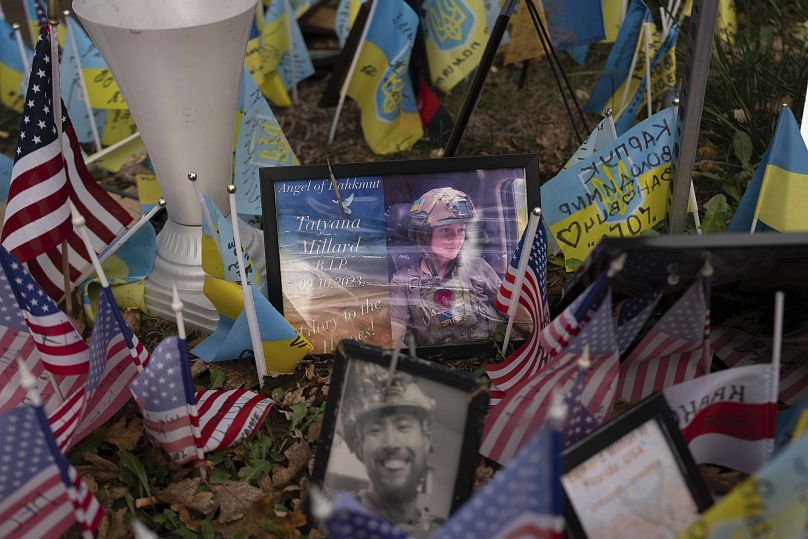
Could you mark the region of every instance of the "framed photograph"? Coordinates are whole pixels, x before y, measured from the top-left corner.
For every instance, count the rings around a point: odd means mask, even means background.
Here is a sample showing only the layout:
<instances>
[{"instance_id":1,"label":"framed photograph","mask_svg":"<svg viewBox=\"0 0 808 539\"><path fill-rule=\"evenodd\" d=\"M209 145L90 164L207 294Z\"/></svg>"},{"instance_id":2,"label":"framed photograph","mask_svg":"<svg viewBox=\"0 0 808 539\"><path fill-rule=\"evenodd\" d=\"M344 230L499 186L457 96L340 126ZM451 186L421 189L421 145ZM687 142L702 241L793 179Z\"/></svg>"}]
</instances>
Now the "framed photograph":
<instances>
[{"instance_id":1,"label":"framed photograph","mask_svg":"<svg viewBox=\"0 0 808 539\"><path fill-rule=\"evenodd\" d=\"M655 393L617 419L565 451L563 455L564 471L562 482L566 498L565 514L568 536L577 539L590 537L607 538L641 537L674 538L712 504L712 499L662 393Z\"/></svg>"},{"instance_id":2,"label":"framed photograph","mask_svg":"<svg viewBox=\"0 0 808 539\"><path fill-rule=\"evenodd\" d=\"M514 155L332 165L333 181L327 165L261 168L262 202L270 302L314 345L314 353L331 353L340 339L353 339L389 348L399 344L407 328L414 333L420 357L457 357L479 353L480 345L491 346L490 333L506 319L494 308L498 288L526 224L529 209L540 205L537 155Z\"/></svg>"},{"instance_id":3,"label":"framed photograph","mask_svg":"<svg viewBox=\"0 0 808 539\"><path fill-rule=\"evenodd\" d=\"M340 491L350 492L365 506L396 524L415 537L426 537L437 529L471 494L483 422L488 404L487 382L470 374L448 368L434 362L401 356L391 380L389 374L390 352L367 344L346 340L338 345L325 414L312 479L328 497Z\"/></svg>"}]
</instances>

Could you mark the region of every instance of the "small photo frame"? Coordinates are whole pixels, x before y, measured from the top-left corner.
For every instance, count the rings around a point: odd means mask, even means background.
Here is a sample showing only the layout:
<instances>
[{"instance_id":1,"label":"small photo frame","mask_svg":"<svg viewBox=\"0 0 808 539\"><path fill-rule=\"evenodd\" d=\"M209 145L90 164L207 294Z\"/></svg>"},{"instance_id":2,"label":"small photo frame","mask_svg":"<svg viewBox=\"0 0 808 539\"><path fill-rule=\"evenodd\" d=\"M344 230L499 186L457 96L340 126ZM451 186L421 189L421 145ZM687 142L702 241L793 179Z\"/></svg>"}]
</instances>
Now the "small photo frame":
<instances>
[{"instance_id":1,"label":"small photo frame","mask_svg":"<svg viewBox=\"0 0 808 539\"><path fill-rule=\"evenodd\" d=\"M561 478L565 496L565 516L569 538L678 537L678 533L712 505L712 499L684 440L662 392L649 397L612 422L563 452L564 473Z\"/></svg>"},{"instance_id":2,"label":"small photo frame","mask_svg":"<svg viewBox=\"0 0 808 539\"><path fill-rule=\"evenodd\" d=\"M481 345L492 348L490 334L506 319L495 307L497 291L528 220L529 209L540 205L537 155L513 155L328 165L261 168L262 205L270 301L298 331L314 345L313 353L332 353L340 339L353 339L388 348L399 345L406 329L414 333L419 356L432 359L477 355Z\"/></svg>"},{"instance_id":3,"label":"small photo frame","mask_svg":"<svg viewBox=\"0 0 808 539\"><path fill-rule=\"evenodd\" d=\"M338 344L327 404L311 481L330 498L340 491L350 492L367 508L396 524L415 537L425 537L436 530L471 495L484 419L488 404L487 383L471 374L448 368L434 362L406 357L407 351L401 352L392 380L389 376L391 351L355 341L345 340Z\"/></svg>"}]
</instances>

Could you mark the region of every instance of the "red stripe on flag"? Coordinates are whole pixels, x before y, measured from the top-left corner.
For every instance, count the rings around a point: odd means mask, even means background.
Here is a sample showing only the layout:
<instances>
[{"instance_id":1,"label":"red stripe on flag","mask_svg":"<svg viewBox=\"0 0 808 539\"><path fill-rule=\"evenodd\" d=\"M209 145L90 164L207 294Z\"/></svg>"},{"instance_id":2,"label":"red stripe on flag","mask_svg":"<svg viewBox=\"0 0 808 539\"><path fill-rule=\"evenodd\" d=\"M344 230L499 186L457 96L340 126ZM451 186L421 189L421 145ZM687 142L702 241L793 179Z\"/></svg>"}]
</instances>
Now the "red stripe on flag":
<instances>
[{"instance_id":1,"label":"red stripe on flag","mask_svg":"<svg viewBox=\"0 0 808 539\"><path fill-rule=\"evenodd\" d=\"M774 438L775 434L776 403L763 403L753 404L723 401L712 404L701 410L696 416L682 431L683 437L689 442L702 434L721 434L745 440L752 441Z\"/></svg>"}]
</instances>

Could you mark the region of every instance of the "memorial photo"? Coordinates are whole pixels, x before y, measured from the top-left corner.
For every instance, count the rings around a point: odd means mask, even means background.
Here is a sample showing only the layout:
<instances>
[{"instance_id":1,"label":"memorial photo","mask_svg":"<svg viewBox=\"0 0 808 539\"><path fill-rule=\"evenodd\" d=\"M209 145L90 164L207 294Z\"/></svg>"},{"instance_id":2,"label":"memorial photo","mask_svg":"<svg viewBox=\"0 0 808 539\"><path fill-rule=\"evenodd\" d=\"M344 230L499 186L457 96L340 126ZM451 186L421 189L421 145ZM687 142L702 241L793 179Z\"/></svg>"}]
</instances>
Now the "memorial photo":
<instances>
[{"instance_id":1,"label":"memorial photo","mask_svg":"<svg viewBox=\"0 0 808 539\"><path fill-rule=\"evenodd\" d=\"M343 341L338 349L336 377L332 387L339 392L329 400L326 416L333 430L326 430L321 437L313 479L329 497L342 490L354 494L362 505L392 522L414 537L426 537L439 528L459 501L469 494L487 394L472 396L471 392L482 387L473 376L444 370L438 365L402 357L392 375L386 365L368 360L375 354L378 359L387 358L380 349L373 347L356 348L356 342Z\"/></svg>"},{"instance_id":2,"label":"memorial photo","mask_svg":"<svg viewBox=\"0 0 808 539\"><path fill-rule=\"evenodd\" d=\"M529 155L333 165L333 180L327 167L311 166L262 170L265 237L268 265L269 298L296 329L314 345L314 353L331 353L339 339L347 338L387 347L399 344L407 328L414 333L417 346L439 349L490 342L490 334L507 319L493 307L500 283L527 222L528 208L539 204L536 156Z\"/></svg>"}]
</instances>

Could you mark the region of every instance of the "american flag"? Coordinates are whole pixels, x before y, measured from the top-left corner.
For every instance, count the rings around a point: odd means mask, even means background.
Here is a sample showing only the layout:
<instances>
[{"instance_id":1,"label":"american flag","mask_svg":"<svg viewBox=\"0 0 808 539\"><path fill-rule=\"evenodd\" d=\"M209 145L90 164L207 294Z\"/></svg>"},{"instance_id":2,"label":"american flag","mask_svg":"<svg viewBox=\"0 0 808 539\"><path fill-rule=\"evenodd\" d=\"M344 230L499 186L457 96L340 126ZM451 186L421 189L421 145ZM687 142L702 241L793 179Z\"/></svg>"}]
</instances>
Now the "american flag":
<instances>
[{"instance_id":1,"label":"american flag","mask_svg":"<svg viewBox=\"0 0 808 539\"><path fill-rule=\"evenodd\" d=\"M618 345L618 349L621 356L630 346L643 328L656 307L662 295L662 288L659 288L643 295L625 300L619 303L615 309L615 314L616 336Z\"/></svg>"},{"instance_id":2,"label":"american flag","mask_svg":"<svg viewBox=\"0 0 808 539\"><path fill-rule=\"evenodd\" d=\"M567 416L562 432L565 447L569 447L586 437L597 429L600 423L597 420L582 403L581 399L584 386L585 369L579 366L579 372L577 373L575 383L565 397L565 405L568 411Z\"/></svg>"},{"instance_id":3,"label":"american flag","mask_svg":"<svg viewBox=\"0 0 808 539\"><path fill-rule=\"evenodd\" d=\"M564 327L570 328L569 340L564 348L556 349L549 362L544 368L530 378L526 378L511 390L499 405L490 411L485 421L480 453L505 465L543 424L550 406L553 390L571 387L577 368L577 360L581 357L585 345L589 345L592 368L587 371L581 393L581 402L601 423L613 404L615 393L615 383L619 370L619 358L611 309L611 280L605 273L562 313ZM557 321L553 321L543 332L548 331Z\"/></svg>"},{"instance_id":4,"label":"american flag","mask_svg":"<svg viewBox=\"0 0 808 539\"><path fill-rule=\"evenodd\" d=\"M57 449L41 408L25 406L0 413L0 475L3 479L0 483L0 536L22 538L59 537L78 521L82 530L90 534L97 529L103 515L103 510L72 467Z\"/></svg>"},{"instance_id":5,"label":"american flag","mask_svg":"<svg viewBox=\"0 0 808 539\"><path fill-rule=\"evenodd\" d=\"M154 351L149 365L132 383L131 389L143 411L145 430L176 462L186 462L197 457L197 449L208 452L231 445L250 437L261 424L274 401L245 390L224 391L210 390L194 393L185 341L176 337L170 337L163 340ZM198 398L198 416L194 417L189 408L196 404ZM195 438L193 431L194 422L201 432L199 438Z\"/></svg>"},{"instance_id":6,"label":"american flag","mask_svg":"<svg viewBox=\"0 0 808 539\"><path fill-rule=\"evenodd\" d=\"M334 499L330 513L322 523L329 537L333 539L355 539L359 537L374 537L380 539L411 539L409 535L405 533L392 523L377 515L358 503L351 495L345 492L340 492Z\"/></svg>"},{"instance_id":7,"label":"american flag","mask_svg":"<svg viewBox=\"0 0 808 539\"><path fill-rule=\"evenodd\" d=\"M709 278L699 275L695 282L646 335L621 365L618 395L632 403L637 402L651 394L673 385L678 384L709 372L712 351L710 345Z\"/></svg>"},{"instance_id":8,"label":"american flag","mask_svg":"<svg viewBox=\"0 0 808 539\"><path fill-rule=\"evenodd\" d=\"M527 340L512 354L501 363L493 364L486 364L486 370L495 387L492 391L493 402L507 394L509 390L522 380L535 374L546 362L548 357L539 346L540 331L546 326L550 316L547 300L547 244L546 231L540 218L532 243L519 301L527 310L534 323L533 331ZM506 314L511 303L520 260L525 242L525 235L523 235L513 256L498 293L496 301L496 308Z\"/></svg>"},{"instance_id":9,"label":"american flag","mask_svg":"<svg viewBox=\"0 0 808 539\"><path fill-rule=\"evenodd\" d=\"M75 133L63 103L54 101L53 96L59 96L59 77L58 54L51 53L56 34L47 23L41 27L26 97L2 232L2 244L20 260L27 264L29 271L50 297L59 302L64 296L64 279L62 271L62 242L68 241L71 284L75 284L92 264L82 241L73 230L68 202L72 201L85 218L94 250L101 252L134 218L94 181L84 163Z\"/></svg>"},{"instance_id":10,"label":"american flag","mask_svg":"<svg viewBox=\"0 0 808 539\"><path fill-rule=\"evenodd\" d=\"M109 419L124 405L130 396L129 385L139 371L148 365L149 354L122 320L120 311L109 288L103 288L99 296L97 317L90 346L90 365L86 385L66 398L65 402L55 411L48 418L60 449L66 451Z\"/></svg>"},{"instance_id":11,"label":"american flag","mask_svg":"<svg viewBox=\"0 0 808 539\"><path fill-rule=\"evenodd\" d=\"M559 457L554 438L556 434L552 429L545 427L535 434L512 461L504 468L495 474L485 487L461 507L431 539L452 539L460 537L470 539L488 539L523 538L550 539L561 536L563 529L563 517L556 513L556 497L560 495L561 486L558 481L557 470Z\"/></svg>"}]
</instances>

